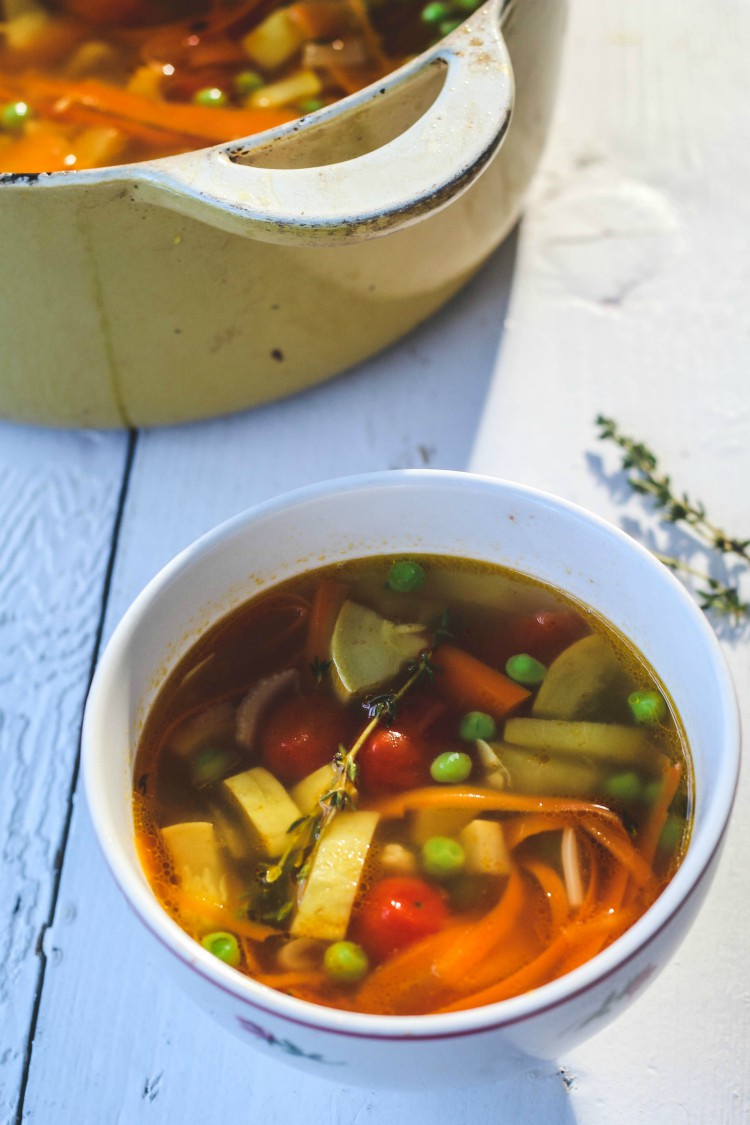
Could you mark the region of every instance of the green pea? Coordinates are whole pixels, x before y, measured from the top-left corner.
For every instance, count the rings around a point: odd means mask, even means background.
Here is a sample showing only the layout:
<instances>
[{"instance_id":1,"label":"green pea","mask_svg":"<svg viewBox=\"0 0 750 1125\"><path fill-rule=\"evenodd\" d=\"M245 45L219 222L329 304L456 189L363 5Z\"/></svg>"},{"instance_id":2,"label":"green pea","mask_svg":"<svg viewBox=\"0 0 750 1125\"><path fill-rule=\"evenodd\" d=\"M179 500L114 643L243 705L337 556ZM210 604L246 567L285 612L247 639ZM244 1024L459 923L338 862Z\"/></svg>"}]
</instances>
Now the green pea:
<instances>
[{"instance_id":1,"label":"green pea","mask_svg":"<svg viewBox=\"0 0 750 1125\"><path fill-rule=\"evenodd\" d=\"M0 125L5 131L12 132L19 132L31 116L31 111L29 106L24 101L17 101L6 104L0 108Z\"/></svg>"},{"instance_id":2,"label":"green pea","mask_svg":"<svg viewBox=\"0 0 750 1125\"><path fill-rule=\"evenodd\" d=\"M473 764L471 757L466 753L458 751L446 751L437 756L431 764L430 772L434 781L444 784L460 783L468 778L471 772Z\"/></svg>"},{"instance_id":3,"label":"green pea","mask_svg":"<svg viewBox=\"0 0 750 1125\"><path fill-rule=\"evenodd\" d=\"M241 97L248 95L261 88L264 84L264 79L260 74L252 70L243 70L234 77L233 82L233 87L236 94Z\"/></svg>"},{"instance_id":4,"label":"green pea","mask_svg":"<svg viewBox=\"0 0 750 1125\"><path fill-rule=\"evenodd\" d=\"M453 18L444 20L439 23L438 29L441 36L446 36L460 26L463 21L461 18L457 19Z\"/></svg>"},{"instance_id":5,"label":"green pea","mask_svg":"<svg viewBox=\"0 0 750 1125\"><path fill-rule=\"evenodd\" d=\"M214 107L222 107L227 105L228 99L226 93L218 87L207 87L197 91L193 96L193 101L196 105Z\"/></svg>"},{"instance_id":6,"label":"green pea","mask_svg":"<svg viewBox=\"0 0 750 1125\"><path fill-rule=\"evenodd\" d=\"M547 669L544 665L531 656L525 653L512 655L506 662L505 669L508 676L515 681L525 686L531 687L540 685L545 678Z\"/></svg>"},{"instance_id":7,"label":"green pea","mask_svg":"<svg viewBox=\"0 0 750 1125\"><path fill-rule=\"evenodd\" d=\"M309 114L323 107L324 103L320 98L309 98L298 103L299 110L304 114Z\"/></svg>"},{"instance_id":8,"label":"green pea","mask_svg":"<svg viewBox=\"0 0 750 1125\"><path fill-rule=\"evenodd\" d=\"M191 776L195 785L207 785L220 780L230 771L235 762L235 755L230 751L212 747L204 747L197 751L191 762Z\"/></svg>"},{"instance_id":9,"label":"green pea","mask_svg":"<svg viewBox=\"0 0 750 1125\"><path fill-rule=\"evenodd\" d=\"M659 838L658 847L661 850L672 854L677 851L682 840L683 832L683 822L680 817L670 814L666 819Z\"/></svg>"},{"instance_id":10,"label":"green pea","mask_svg":"<svg viewBox=\"0 0 750 1125\"><path fill-rule=\"evenodd\" d=\"M217 958L233 967L239 965L241 958L240 950L236 937L231 933L219 931L204 936L201 941L202 945Z\"/></svg>"},{"instance_id":11,"label":"green pea","mask_svg":"<svg viewBox=\"0 0 750 1125\"><path fill-rule=\"evenodd\" d=\"M642 724L659 724L666 718L667 708L665 700L659 692L652 690L634 691L628 698L628 704L635 721Z\"/></svg>"},{"instance_id":12,"label":"green pea","mask_svg":"<svg viewBox=\"0 0 750 1125\"><path fill-rule=\"evenodd\" d=\"M652 804L657 800L660 795L662 787L662 780L656 779L647 783L644 787L642 793L644 801L648 804Z\"/></svg>"},{"instance_id":13,"label":"green pea","mask_svg":"<svg viewBox=\"0 0 750 1125\"><path fill-rule=\"evenodd\" d=\"M425 873L435 878L440 879L450 878L458 874L463 870L466 860L464 849L458 841L450 837L436 836L428 839L423 845L421 851L421 866Z\"/></svg>"},{"instance_id":14,"label":"green pea","mask_svg":"<svg viewBox=\"0 0 750 1125\"><path fill-rule=\"evenodd\" d=\"M449 5L438 0L432 0L432 2L426 4L422 10L420 17L423 22L427 23L436 24L448 17L450 13Z\"/></svg>"},{"instance_id":15,"label":"green pea","mask_svg":"<svg viewBox=\"0 0 750 1125\"><path fill-rule=\"evenodd\" d=\"M362 979L369 970L369 961L365 952L361 946L351 941L338 941L329 945L325 951L323 961L324 968L330 977L337 981L344 983L355 983Z\"/></svg>"},{"instance_id":16,"label":"green pea","mask_svg":"<svg viewBox=\"0 0 750 1125\"><path fill-rule=\"evenodd\" d=\"M389 571L386 581L386 588L402 593L409 593L418 589L424 584L426 576L423 568L416 561L403 559L394 562Z\"/></svg>"},{"instance_id":17,"label":"green pea","mask_svg":"<svg viewBox=\"0 0 750 1125\"><path fill-rule=\"evenodd\" d=\"M606 794L617 799L630 800L639 798L643 791L640 777L634 770L609 777L605 783Z\"/></svg>"},{"instance_id":18,"label":"green pea","mask_svg":"<svg viewBox=\"0 0 750 1125\"><path fill-rule=\"evenodd\" d=\"M477 711L472 711L463 716L459 728L459 736L466 741L474 741L478 739L489 740L495 737L497 729L494 719L488 714Z\"/></svg>"}]
</instances>

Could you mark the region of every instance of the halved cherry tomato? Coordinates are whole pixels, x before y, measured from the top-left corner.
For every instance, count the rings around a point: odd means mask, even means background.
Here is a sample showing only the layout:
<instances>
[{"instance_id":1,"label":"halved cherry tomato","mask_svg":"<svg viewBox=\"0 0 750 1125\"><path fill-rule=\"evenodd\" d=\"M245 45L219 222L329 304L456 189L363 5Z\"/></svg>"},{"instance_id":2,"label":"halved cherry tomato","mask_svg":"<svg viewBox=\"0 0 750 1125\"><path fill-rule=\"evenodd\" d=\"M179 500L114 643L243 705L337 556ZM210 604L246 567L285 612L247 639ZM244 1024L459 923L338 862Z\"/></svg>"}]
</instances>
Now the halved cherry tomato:
<instances>
[{"instance_id":1,"label":"halved cherry tomato","mask_svg":"<svg viewBox=\"0 0 750 1125\"><path fill-rule=\"evenodd\" d=\"M380 961L420 939L437 932L445 926L449 916L448 909L440 892L422 879L415 877L390 877L379 882L369 890L356 913L354 926L356 938L374 961Z\"/></svg>"},{"instance_id":2,"label":"halved cherry tomato","mask_svg":"<svg viewBox=\"0 0 750 1125\"><path fill-rule=\"evenodd\" d=\"M359 770L358 785L365 792L393 792L427 784L429 780L430 753L426 741L418 734L381 726L374 732L359 752L357 762Z\"/></svg>"},{"instance_id":3,"label":"halved cherry tomato","mask_svg":"<svg viewBox=\"0 0 750 1125\"><path fill-rule=\"evenodd\" d=\"M332 761L341 744L348 741L349 725L346 715L334 701L319 695L290 696L280 702L263 724L260 733L260 752L263 765L285 784L293 784L326 763Z\"/></svg>"},{"instance_id":4,"label":"halved cherry tomato","mask_svg":"<svg viewBox=\"0 0 750 1125\"><path fill-rule=\"evenodd\" d=\"M477 654L489 664L502 670L508 658L519 653L525 653L547 665L566 648L589 631L583 619L575 611L562 609L542 609L526 615L512 618L498 635L494 634L483 637L476 644Z\"/></svg>"},{"instance_id":5,"label":"halved cherry tomato","mask_svg":"<svg viewBox=\"0 0 750 1125\"><path fill-rule=\"evenodd\" d=\"M547 665L574 641L584 636L588 631L585 623L578 613L562 609L556 610L541 610L527 618L522 618L518 621L514 632L519 644L517 651L526 652Z\"/></svg>"}]
</instances>

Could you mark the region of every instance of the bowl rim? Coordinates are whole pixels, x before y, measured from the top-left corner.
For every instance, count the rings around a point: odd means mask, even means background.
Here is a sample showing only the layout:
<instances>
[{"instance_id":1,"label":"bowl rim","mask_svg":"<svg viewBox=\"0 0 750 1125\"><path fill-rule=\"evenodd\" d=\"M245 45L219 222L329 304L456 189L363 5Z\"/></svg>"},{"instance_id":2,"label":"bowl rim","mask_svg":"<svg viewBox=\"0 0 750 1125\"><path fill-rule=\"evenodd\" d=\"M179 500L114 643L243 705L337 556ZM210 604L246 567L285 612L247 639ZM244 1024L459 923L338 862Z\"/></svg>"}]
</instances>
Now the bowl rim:
<instances>
[{"instance_id":1,"label":"bowl rim","mask_svg":"<svg viewBox=\"0 0 750 1125\"><path fill-rule=\"evenodd\" d=\"M734 685L721 646L705 616L684 586L644 547L611 522L577 504L540 489L509 480L459 470L403 469L360 473L321 481L285 492L256 504L206 532L169 561L134 599L114 629L97 665L86 704L82 728L82 769L88 807L101 850L118 887L142 923L164 948L213 986L253 1010L300 1027L349 1038L382 1041L424 1041L465 1037L510 1027L557 1008L603 982L650 946L689 902L706 877L722 845L736 793L740 760L740 715ZM107 770L94 733L118 663L151 604L192 567L253 524L311 501L372 488L418 487L436 490L450 485L502 494L557 513L598 530L647 567L698 629L715 672L724 726L723 750L716 776L713 800L702 818L700 840L691 843L677 872L653 904L615 942L581 966L559 978L516 997L460 1012L410 1016L393 1016L341 1011L285 995L231 969L199 946L162 909L137 867L137 862L116 839L108 824Z\"/></svg>"}]
</instances>

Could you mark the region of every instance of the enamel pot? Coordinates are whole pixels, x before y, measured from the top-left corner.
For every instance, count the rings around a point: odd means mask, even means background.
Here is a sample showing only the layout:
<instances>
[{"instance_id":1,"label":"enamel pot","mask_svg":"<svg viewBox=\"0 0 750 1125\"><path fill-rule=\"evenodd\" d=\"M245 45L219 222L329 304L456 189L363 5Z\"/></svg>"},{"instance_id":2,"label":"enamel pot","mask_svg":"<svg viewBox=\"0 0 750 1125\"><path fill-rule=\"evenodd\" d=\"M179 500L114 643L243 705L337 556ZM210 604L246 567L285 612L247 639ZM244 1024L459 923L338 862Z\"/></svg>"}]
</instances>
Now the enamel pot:
<instances>
[{"instance_id":1,"label":"enamel pot","mask_svg":"<svg viewBox=\"0 0 750 1125\"><path fill-rule=\"evenodd\" d=\"M53 425L104 427L159 425L222 414L286 396L344 370L400 337L436 310L478 269L514 224L545 139L554 99L566 0L490 0L444 40L377 84L313 114L254 138L148 162L87 171L0 177L0 415L14 420Z\"/></svg>"}]
</instances>

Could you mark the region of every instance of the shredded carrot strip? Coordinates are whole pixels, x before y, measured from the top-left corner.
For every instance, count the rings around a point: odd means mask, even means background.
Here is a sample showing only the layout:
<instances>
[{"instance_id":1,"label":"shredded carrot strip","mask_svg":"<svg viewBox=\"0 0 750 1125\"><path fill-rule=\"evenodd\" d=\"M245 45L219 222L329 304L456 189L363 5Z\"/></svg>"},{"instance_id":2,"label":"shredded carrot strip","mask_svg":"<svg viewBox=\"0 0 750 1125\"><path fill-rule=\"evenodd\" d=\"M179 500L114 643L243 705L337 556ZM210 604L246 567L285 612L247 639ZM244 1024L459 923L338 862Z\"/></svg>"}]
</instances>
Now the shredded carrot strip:
<instances>
[{"instance_id":1,"label":"shredded carrot strip","mask_svg":"<svg viewBox=\"0 0 750 1125\"><path fill-rule=\"evenodd\" d=\"M507 846L511 852L524 841L530 837L552 831L560 831L574 823L574 817L569 814L565 815L549 814L545 815L535 815L519 816L507 821L504 826L504 834Z\"/></svg>"},{"instance_id":2,"label":"shredded carrot strip","mask_svg":"<svg viewBox=\"0 0 750 1125\"><path fill-rule=\"evenodd\" d=\"M289 109L237 109L210 107L176 102L156 101L93 79L88 79L72 83L59 79L48 79L31 73L18 78L19 89L30 102L39 99L53 102L55 116L64 119L67 105L82 105L98 112L101 123L122 124L129 122L210 143L239 139L295 119L299 114Z\"/></svg>"},{"instance_id":3,"label":"shredded carrot strip","mask_svg":"<svg viewBox=\"0 0 750 1125\"><path fill-rule=\"evenodd\" d=\"M239 942L242 950L244 961L244 968L250 973L254 975L261 970L255 952L254 945L247 935L243 934L239 936Z\"/></svg>"},{"instance_id":4,"label":"shredded carrot strip","mask_svg":"<svg viewBox=\"0 0 750 1125\"><path fill-rule=\"evenodd\" d=\"M590 837L581 835L578 842L582 858L582 868L588 872L588 880L583 903L579 912L579 917L584 918L594 913L597 905L597 897L602 883L600 868L595 858L593 842ZM623 868L617 867L617 874L624 872L626 879L627 875ZM620 908L621 902L612 905L612 909Z\"/></svg>"},{"instance_id":5,"label":"shredded carrot strip","mask_svg":"<svg viewBox=\"0 0 750 1125\"><path fill-rule=\"evenodd\" d=\"M255 973L254 977L258 982L281 991L293 988L310 988L317 990L326 984L328 978L319 970L295 970L281 973Z\"/></svg>"},{"instance_id":6,"label":"shredded carrot strip","mask_svg":"<svg viewBox=\"0 0 750 1125\"><path fill-rule=\"evenodd\" d=\"M376 1014L402 1014L409 1006L419 1002L424 1010L433 1010L436 995L443 991L441 983L431 971L431 966L440 955L447 951L460 935L465 931L466 923L451 926L416 942L374 968L363 982L356 994L357 1008Z\"/></svg>"},{"instance_id":7,"label":"shredded carrot strip","mask_svg":"<svg viewBox=\"0 0 750 1125\"><path fill-rule=\"evenodd\" d=\"M601 935L605 938L611 938L624 931L632 920L633 916L629 910L611 914L598 914L584 922L575 922L561 931L557 938L537 957L517 971L496 984L441 1008L441 1012L459 1011L501 1001L538 987L547 982L554 976L559 962L576 947L593 937Z\"/></svg>"},{"instance_id":8,"label":"shredded carrot strip","mask_svg":"<svg viewBox=\"0 0 750 1125\"><path fill-rule=\"evenodd\" d=\"M518 869L514 869L499 901L480 921L466 926L464 930L457 933L445 952L436 956L432 965L432 970L436 977L455 989L459 989L463 978L483 960L506 936L515 924L521 912L525 898L523 877Z\"/></svg>"},{"instance_id":9,"label":"shredded carrot strip","mask_svg":"<svg viewBox=\"0 0 750 1125\"><path fill-rule=\"evenodd\" d=\"M383 819L394 819L402 817L407 811L423 808L466 809L477 808L477 815L481 811L490 811L512 813L557 814L564 816L587 815L622 830L618 817L606 807L578 799L518 794L479 787L469 789L464 787L446 785L425 787L397 794L377 802L373 806Z\"/></svg>"},{"instance_id":10,"label":"shredded carrot strip","mask_svg":"<svg viewBox=\"0 0 750 1125\"><path fill-rule=\"evenodd\" d=\"M238 936L242 935L257 941L262 941L279 932L271 927L238 917L230 908L189 895L180 888L169 885L161 894L162 904L170 913L170 905L182 914L199 916Z\"/></svg>"},{"instance_id":11,"label":"shredded carrot strip","mask_svg":"<svg viewBox=\"0 0 750 1125\"><path fill-rule=\"evenodd\" d=\"M652 876L650 865L644 860L642 856L633 846L623 827L618 823L616 830L612 825L605 825L599 820L592 817L582 817L580 826L599 843L603 845L628 871L635 882L640 886L647 884Z\"/></svg>"},{"instance_id":12,"label":"shredded carrot strip","mask_svg":"<svg viewBox=\"0 0 750 1125\"><path fill-rule=\"evenodd\" d=\"M558 931L569 918L570 914L570 906L564 882L557 873L550 865L535 859L528 859L523 865L525 870L532 874L541 887L550 912L550 919L553 933Z\"/></svg>"}]
</instances>

